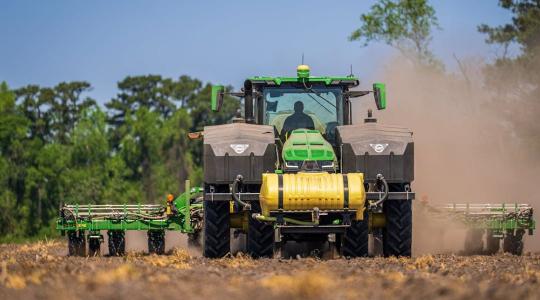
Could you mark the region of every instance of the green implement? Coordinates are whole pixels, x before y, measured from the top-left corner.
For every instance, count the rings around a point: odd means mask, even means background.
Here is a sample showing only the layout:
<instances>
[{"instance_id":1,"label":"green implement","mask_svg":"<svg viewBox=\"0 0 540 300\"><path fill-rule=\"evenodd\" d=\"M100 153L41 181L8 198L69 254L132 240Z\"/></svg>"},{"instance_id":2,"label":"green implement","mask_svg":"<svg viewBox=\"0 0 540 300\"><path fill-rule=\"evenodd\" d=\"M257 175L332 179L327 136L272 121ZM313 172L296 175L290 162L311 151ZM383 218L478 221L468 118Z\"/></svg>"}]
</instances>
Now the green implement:
<instances>
[{"instance_id":1,"label":"green implement","mask_svg":"<svg viewBox=\"0 0 540 300\"><path fill-rule=\"evenodd\" d=\"M496 204L478 204L468 203L464 204L449 204L442 206L431 206L424 204L429 213L436 216L440 219L443 218L462 223L468 229L465 237L464 254L494 254L498 252L500 248L501 240L503 245L503 251L509 253L516 255L521 255L523 251L524 246L522 238L527 231L529 235L533 235L535 228L535 221L533 218L533 209L531 205L515 203L511 204L506 203Z\"/></svg>"},{"instance_id":2,"label":"green implement","mask_svg":"<svg viewBox=\"0 0 540 300\"><path fill-rule=\"evenodd\" d=\"M100 244L103 240L100 231L104 230L108 231L109 239L109 253L117 253L118 244L125 244L124 237L124 232L128 230L143 231L148 231L149 241L149 249L164 249L164 230L171 230L177 231L191 235L198 236L202 228L202 205L201 197L203 188L197 187L190 188L190 182L186 181L186 192L175 198L170 195L168 201L164 204L70 204L63 205L60 211L60 215L57 220L56 227L64 236L67 232L68 237L69 249L83 248L88 239L91 253L99 252ZM69 252L74 255L84 255L84 249Z\"/></svg>"}]
</instances>

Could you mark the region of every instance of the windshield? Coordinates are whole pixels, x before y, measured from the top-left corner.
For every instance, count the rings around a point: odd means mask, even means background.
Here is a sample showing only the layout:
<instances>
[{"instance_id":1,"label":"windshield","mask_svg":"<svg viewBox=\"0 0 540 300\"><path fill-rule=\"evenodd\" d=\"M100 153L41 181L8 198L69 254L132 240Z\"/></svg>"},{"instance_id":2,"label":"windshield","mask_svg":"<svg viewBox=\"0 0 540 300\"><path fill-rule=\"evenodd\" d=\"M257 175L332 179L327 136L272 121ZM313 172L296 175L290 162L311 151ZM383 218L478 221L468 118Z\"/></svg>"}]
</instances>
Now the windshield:
<instances>
[{"instance_id":1,"label":"windshield","mask_svg":"<svg viewBox=\"0 0 540 300\"><path fill-rule=\"evenodd\" d=\"M265 101L265 111L264 124L275 126L279 133L283 135L295 129L304 128L317 130L324 134L329 130L342 123L342 117L341 98L342 92L340 88L330 88L324 87L307 89L278 87L280 88L265 88L263 92Z\"/></svg>"}]
</instances>

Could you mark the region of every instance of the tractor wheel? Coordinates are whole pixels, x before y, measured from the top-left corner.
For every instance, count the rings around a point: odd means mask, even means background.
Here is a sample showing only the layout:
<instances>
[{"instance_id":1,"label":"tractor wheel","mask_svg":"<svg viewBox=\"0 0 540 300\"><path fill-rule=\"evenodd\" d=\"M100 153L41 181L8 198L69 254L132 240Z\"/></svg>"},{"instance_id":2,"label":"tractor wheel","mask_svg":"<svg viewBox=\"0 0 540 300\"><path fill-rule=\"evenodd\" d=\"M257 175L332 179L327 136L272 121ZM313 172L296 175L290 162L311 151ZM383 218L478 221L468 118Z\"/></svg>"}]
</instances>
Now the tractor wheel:
<instances>
[{"instance_id":1,"label":"tractor wheel","mask_svg":"<svg viewBox=\"0 0 540 300\"><path fill-rule=\"evenodd\" d=\"M486 254L490 255L494 255L495 254L499 251L500 245L500 239L496 237L493 237L493 233L491 230L487 230L486 233Z\"/></svg>"},{"instance_id":2,"label":"tractor wheel","mask_svg":"<svg viewBox=\"0 0 540 300\"><path fill-rule=\"evenodd\" d=\"M68 255L71 256L86 256L86 240L85 236L84 231L69 231L68 234Z\"/></svg>"},{"instance_id":3,"label":"tractor wheel","mask_svg":"<svg viewBox=\"0 0 540 300\"><path fill-rule=\"evenodd\" d=\"M148 252L151 254L156 254L161 255L165 253L165 231L163 230L150 230L147 232L148 238Z\"/></svg>"},{"instance_id":4,"label":"tractor wheel","mask_svg":"<svg viewBox=\"0 0 540 300\"><path fill-rule=\"evenodd\" d=\"M369 234L368 221L368 213L366 208L364 211L364 220L360 221L353 220L350 226L346 230L342 236L341 247L341 255L345 257L355 258L356 257L367 257L368 255Z\"/></svg>"},{"instance_id":5,"label":"tractor wheel","mask_svg":"<svg viewBox=\"0 0 540 300\"><path fill-rule=\"evenodd\" d=\"M412 211L411 200L390 200L383 203L383 210L386 220L386 224L383 230L383 253L385 257L392 256L404 256L411 257L412 233Z\"/></svg>"},{"instance_id":6,"label":"tractor wheel","mask_svg":"<svg viewBox=\"0 0 540 300\"><path fill-rule=\"evenodd\" d=\"M203 256L210 258L220 258L230 253L230 205L229 201L205 201L204 204L203 249Z\"/></svg>"},{"instance_id":7,"label":"tractor wheel","mask_svg":"<svg viewBox=\"0 0 540 300\"><path fill-rule=\"evenodd\" d=\"M112 256L123 256L125 253L125 232L121 230L111 230L109 231L108 232L108 243L109 255Z\"/></svg>"},{"instance_id":8,"label":"tractor wheel","mask_svg":"<svg viewBox=\"0 0 540 300\"><path fill-rule=\"evenodd\" d=\"M93 237L89 237L88 239L89 251L88 255L91 256L100 256L101 254L101 238Z\"/></svg>"},{"instance_id":9,"label":"tractor wheel","mask_svg":"<svg viewBox=\"0 0 540 300\"><path fill-rule=\"evenodd\" d=\"M523 230L516 230L516 232L515 233L511 231L507 233L506 237L504 238L503 247L504 252L510 253L514 255L522 255L524 246L522 239L524 232Z\"/></svg>"},{"instance_id":10,"label":"tractor wheel","mask_svg":"<svg viewBox=\"0 0 540 300\"><path fill-rule=\"evenodd\" d=\"M478 255L482 254L484 245L483 244L483 239L482 241L483 234L483 230L479 229L468 229L465 238L464 253L467 255Z\"/></svg>"},{"instance_id":11,"label":"tractor wheel","mask_svg":"<svg viewBox=\"0 0 540 300\"><path fill-rule=\"evenodd\" d=\"M248 254L255 258L267 257L271 258L274 254L274 230L273 226L267 223L259 221L255 219L250 216L248 224L247 241L247 250ZM259 202L252 202L252 213L260 213L261 211Z\"/></svg>"}]
</instances>

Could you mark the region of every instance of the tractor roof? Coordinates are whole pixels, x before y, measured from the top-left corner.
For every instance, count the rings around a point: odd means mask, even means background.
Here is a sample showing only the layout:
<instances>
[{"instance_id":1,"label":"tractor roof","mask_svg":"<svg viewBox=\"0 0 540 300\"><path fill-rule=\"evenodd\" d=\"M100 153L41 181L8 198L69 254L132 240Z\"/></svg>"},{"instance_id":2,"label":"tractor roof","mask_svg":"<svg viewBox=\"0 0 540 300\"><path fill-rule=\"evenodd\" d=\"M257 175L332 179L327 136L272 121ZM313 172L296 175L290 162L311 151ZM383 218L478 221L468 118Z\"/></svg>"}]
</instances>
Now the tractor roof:
<instances>
[{"instance_id":1,"label":"tractor roof","mask_svg":"<svg viewBox=\"0 0 540 300\"><path fill-rule=\"evenodd\" d=\"M304 82L309 83L321 83L327 85L345 85L351 87L357 86L359 83L359 79L351 75L349 76L310 76L309 71L309 66L305 65L301 65L297 67L297 77L280 77L260 76L256 76L248 78L247 81L256 84L275 85L279 86L284 83L300 83Z\"/></svg>"}]
</instances>

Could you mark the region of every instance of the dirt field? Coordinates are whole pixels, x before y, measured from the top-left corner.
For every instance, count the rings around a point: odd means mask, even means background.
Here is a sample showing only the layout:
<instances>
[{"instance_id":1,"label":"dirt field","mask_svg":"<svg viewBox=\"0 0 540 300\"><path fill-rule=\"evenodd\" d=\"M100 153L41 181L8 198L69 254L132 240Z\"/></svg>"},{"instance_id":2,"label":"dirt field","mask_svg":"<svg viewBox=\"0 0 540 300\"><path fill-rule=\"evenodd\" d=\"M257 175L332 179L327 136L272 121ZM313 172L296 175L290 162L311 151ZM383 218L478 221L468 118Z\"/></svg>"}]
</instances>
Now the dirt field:
<instances>
[{"instance_id":1,"label":"dirt field","mask_svg":"<svg viewBox=\"0 0 540 300\"><path fill-rule=\"evenodd\" d=\"M125 257L99 257L83 258L66 256L66 244L57 241L20 245L0 245L0 299L208 299L392 299L429 299L437 297L443 299L540 299L540 255L527 254L521 258L509 255L468 257L451 255L421 256L409 259L399 258L370 258L349 260L341 259L323 261L309 258L290 260L253 260L242 256L217 260L209 260L191 255L183 249L173 249L165 256L151 256L138 252L131 252Z\"/></svg>"}]
</instances>

